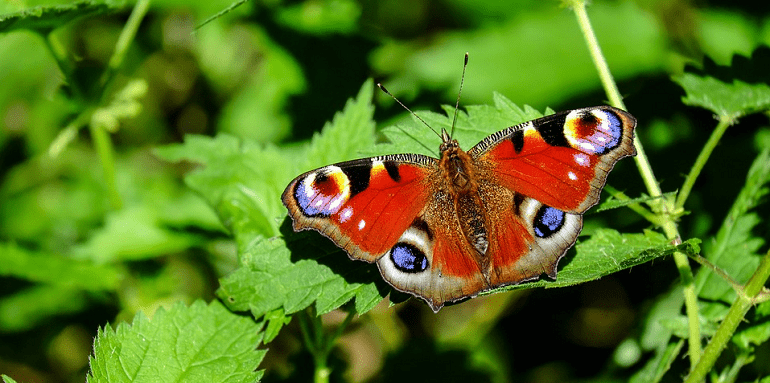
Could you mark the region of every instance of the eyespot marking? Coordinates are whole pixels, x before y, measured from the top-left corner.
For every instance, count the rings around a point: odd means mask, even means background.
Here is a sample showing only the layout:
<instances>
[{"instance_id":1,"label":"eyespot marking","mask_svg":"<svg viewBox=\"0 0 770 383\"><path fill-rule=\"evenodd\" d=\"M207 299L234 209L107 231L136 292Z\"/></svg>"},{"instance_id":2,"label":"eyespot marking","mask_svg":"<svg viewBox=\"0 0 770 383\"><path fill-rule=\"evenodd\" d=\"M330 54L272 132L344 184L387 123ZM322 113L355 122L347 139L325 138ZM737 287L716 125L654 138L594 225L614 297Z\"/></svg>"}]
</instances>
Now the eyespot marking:
<instances>
[{"instance_id":1,"label":"eyespot marking","mask_svg":"<svg viewBox=\"0 0 770 383\"><path fill-rule=\"evenodd\" d=\"M546 238L556 233L561 229L565 222L565 214L563 211L544 205L542 205L540 209L536 213L533 224L535 235L541 238Z\"/></svg>"},{"instance_id":2,"label":"eyespot marking","mask_svg":"<svg viewBox=\"0 0 770 383\"><path fill-rule=\"evenodd\" d=\"M589 154L604 154L614 149L620 145L623 136L622 125L622 120L614 112L604 109L593 109L589 110L577 110L569 113L566 117L564 125L564 136L572 147Z\"/></svg>"},{"instance_id":3,"label":"eyespot marking","mask_svg":"<svg viewBox=\"0 0 770 383\"><path fill-rule=\"evenodd\" d=\"M417 273L426 270L428 266L428 260L424 253L415 246L408 243L398 243L390 250L390 257L397 269L406 273Z\"/></svg>"},{"instance_id":4,"label":"eyespot marking","mask_svg":"<svg viewBox=\"0 0 770 383\"><path fill-rule=\"evenodd\" d=\"M295 187L294 196L301 211L304 215L312 217L318 216L327 217L338 212L341 207L350 197L350 182L348 177L339 167L333 166L328 166L310 174L298 181Z\"/></svg>"}]
</instances>

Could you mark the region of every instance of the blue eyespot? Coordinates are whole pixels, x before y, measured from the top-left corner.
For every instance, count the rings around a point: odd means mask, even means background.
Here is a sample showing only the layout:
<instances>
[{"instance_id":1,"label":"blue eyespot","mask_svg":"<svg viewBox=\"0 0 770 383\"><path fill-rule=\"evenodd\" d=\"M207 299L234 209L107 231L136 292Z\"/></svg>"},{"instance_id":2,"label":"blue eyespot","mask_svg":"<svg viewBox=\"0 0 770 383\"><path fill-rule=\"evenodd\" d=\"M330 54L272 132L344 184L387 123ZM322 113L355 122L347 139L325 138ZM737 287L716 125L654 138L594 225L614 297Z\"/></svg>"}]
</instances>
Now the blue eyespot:
<instances>
[{"instance_id":1,"label":"blue eyespot","mask_svg":"<svg viewBox=\"0 0 770 383\"><path fill-rule=\"evenodd\" d=\"M563 211L547 206L543 205L538 211L535 216L533 224L535 235L541 238L546 238L558 232L564 224L565 220L565 214Z\"/></svg>"},{"instance_id":2,"label":"blue eyespot","mask_svg":"<svg viewBox=\"0 0 770 383\"><path fill-rule=\"evenodd\" d=\"M427 258L423 252L413 245L406 243L398 243L390 250L390 257L397 269L403 272L410 273L416 273L426 270L428 266L428 262Z\"/></svg>"}]
</instances>

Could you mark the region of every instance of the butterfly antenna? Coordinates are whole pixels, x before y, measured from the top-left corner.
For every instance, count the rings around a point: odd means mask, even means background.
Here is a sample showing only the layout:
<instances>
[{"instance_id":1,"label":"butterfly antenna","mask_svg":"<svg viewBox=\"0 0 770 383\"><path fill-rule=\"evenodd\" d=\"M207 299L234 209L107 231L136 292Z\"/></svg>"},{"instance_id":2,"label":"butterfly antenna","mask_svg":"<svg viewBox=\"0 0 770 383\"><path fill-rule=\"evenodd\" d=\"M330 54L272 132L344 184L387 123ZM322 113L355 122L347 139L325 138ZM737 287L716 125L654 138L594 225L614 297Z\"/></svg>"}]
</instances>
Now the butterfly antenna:
<instances>
[{"instance_id":1,"label":"butterfly antenna","mask_svg":"<svg viewBox=\"0 0 770 383\"><path fill-rule=\"evenodd\" d=\"M460 86L457 97L454 115L451 130L450 136L454 138L454 131L457 119L459 108L460 98L464 82L465 72L466 74L466 68L468 64L469 54L470 53L466 52L464 58L464 62L463 66Z\"/></svg>"},{"instance_id":2,"label":"butterfly antenna","mask_svg":"<svg viewBox=\"0 0 770 383\"><path fill-rule=\"evenodd\" d=\"M375 84L385 93L395 100L399 104L432 131L440 137L443 137L439 133L420 117L399 100L384 87L381 83Z\"/></svg>"}]
</instances>

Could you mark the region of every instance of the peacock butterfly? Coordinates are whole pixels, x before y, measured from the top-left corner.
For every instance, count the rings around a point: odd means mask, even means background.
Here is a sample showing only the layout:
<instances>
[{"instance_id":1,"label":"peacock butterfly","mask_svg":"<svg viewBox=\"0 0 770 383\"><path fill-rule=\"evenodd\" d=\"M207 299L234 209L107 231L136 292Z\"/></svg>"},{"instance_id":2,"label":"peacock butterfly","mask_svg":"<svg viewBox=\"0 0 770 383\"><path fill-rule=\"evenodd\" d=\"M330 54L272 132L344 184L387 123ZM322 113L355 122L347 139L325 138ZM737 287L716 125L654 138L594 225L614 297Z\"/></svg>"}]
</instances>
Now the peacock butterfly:
<instances>
[{"instance_id":1,"label":"peacock butterfly","mask_svg":"<svg viewBox=\"0 0 770 383\"><path fill-rule=\"evenodd\" d=\"M607 105L561 112L509 127L490 135L466 152L443 128L439 159L417 154L393 154L337 163L304 173L293 180L285 189L282 200L292 218L294 231L313 229L329 238L348 253L350 258L376 263L384 279L396 289L423 298L436 313L445 303L475 296L485 290L539 278L543 274L556 279L558 261L575 242L582 227L582 213L597 203L608 173L620 158L635 155L633 142L636 119L626 112Z\"/></svg>"}]
</instances>

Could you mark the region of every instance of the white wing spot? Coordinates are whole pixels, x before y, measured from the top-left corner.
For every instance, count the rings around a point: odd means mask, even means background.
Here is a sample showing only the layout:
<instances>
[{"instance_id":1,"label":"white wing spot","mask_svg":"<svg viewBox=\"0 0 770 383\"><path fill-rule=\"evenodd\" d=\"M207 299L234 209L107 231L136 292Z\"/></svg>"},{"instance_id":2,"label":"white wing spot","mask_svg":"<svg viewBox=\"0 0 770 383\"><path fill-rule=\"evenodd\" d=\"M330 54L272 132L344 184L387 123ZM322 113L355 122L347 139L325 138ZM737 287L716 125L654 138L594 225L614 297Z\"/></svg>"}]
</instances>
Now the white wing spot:
<instances>
[{"instance_id":1,"label":"white wing spot","mask_svg":"<svg viewBox=\"0 0 770 383\"><path fill-rule=\"evenodd\" d=\"M574 157L576 163L582 166L588 166L589 162L588 158L585 154L579 153L580 154L575 154Z\"/></svg>"},{"instance_id":2,"label":"white wing spot","mask_svg":"<svg viewBox=\"0 0 770 383\"><path fill-rule=\"evenodd\" d=\"M580 141L579 144L580 147L587 152L592 153L596 153L597 151L596 147L594 145L584 141Z\"/></svg>"},{"instance_id":3,"label":"white wing spot","mask_svg":"<svg viewBox=\"0 0 770 383\"><path fill-rule=\"evenodd\" d=\"M340 221L344 223L345 222L349 220L353 213L353 209L351 207L347 207L341 212L340 217Z\"/></svg>"},{"instance_id":4,"label":"white wing spot","mask_svg":"<svg viewBox=\"0 0 770 383\"><path fill-rule=\"evenodd\" d=\"M570 180L574 181L577 180L577 177L574 172L570 171L569 173L568 171L568 176Z\"/></svg>"},{"instance_id":5,"label":"white wing spot","mask_svg":"<svg viewBox=\"0 0 770 383\"><path fill-rule=\"evenodd\" d=\"M358 227L359 231L361 230L365 227L366 223L363 219L359 221Z\"/></svg>"},{"instance_id":6,"label":"white wing spot","mask_svg":"<svg viewBox=\"0 0 770 383\"><path fill-rule=\"evenodd\" d=\"M341 195L332 200L330 205L329 206L329 210L337 210L340 205L344 202L344 197L345 196Z\"/></svg>"}]
</instances>

